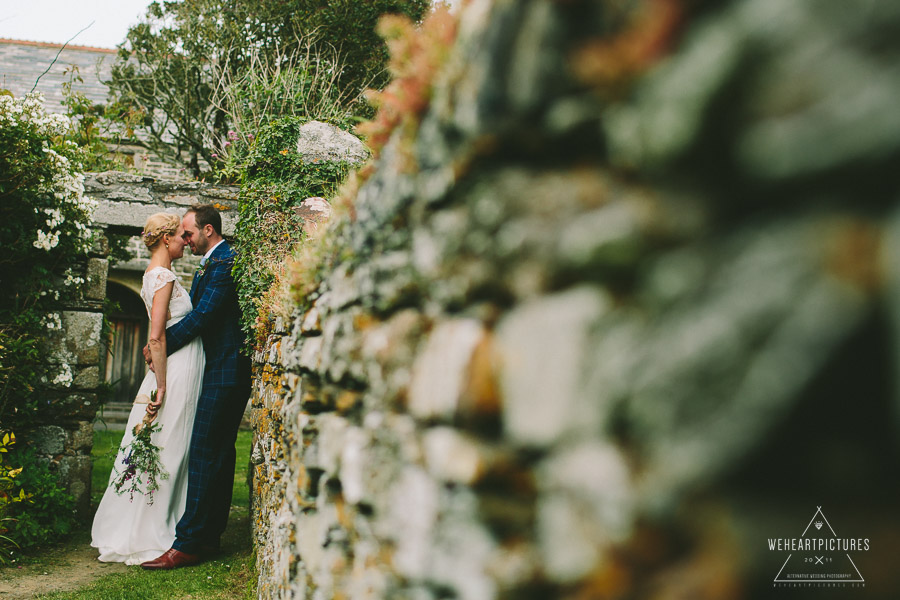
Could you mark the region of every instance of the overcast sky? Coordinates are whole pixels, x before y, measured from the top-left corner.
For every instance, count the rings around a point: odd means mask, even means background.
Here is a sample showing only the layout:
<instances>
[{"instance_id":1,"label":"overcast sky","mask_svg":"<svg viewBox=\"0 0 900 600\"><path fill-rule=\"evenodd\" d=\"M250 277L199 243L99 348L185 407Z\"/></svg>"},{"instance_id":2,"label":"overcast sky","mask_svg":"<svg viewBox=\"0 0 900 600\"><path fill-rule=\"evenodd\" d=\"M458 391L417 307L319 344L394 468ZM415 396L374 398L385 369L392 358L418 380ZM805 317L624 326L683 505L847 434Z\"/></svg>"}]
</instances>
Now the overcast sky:
<instances>
[{"instance_id":1,"label":"overcast sky","mask_svg":"<svg viewBox=\"0 0 900 600\"><path fill-rule=\"evenodd\" d=\"M78 35L70 44L111 48L122 42L129 27L137 23L144 14L151 0L0 0L0 38L58 43L62 44L83 28L94 22L89 28Z\"/></svg>"},{"instance_id":2,"label":"overcast sky","mask_svg":"<svg viewBox=\"0 0 900 600\"><path fill-rule=\"evenodd\" d=\"M0 38L46 42L62 44L85 27L90 26L69 43L73 45L92 46L104 48L113 48L124 40L128 28L142 19L151 0L0 0ZM456 5L459 0L448 0L449 5Z\"/></svg>"}]
</instances>

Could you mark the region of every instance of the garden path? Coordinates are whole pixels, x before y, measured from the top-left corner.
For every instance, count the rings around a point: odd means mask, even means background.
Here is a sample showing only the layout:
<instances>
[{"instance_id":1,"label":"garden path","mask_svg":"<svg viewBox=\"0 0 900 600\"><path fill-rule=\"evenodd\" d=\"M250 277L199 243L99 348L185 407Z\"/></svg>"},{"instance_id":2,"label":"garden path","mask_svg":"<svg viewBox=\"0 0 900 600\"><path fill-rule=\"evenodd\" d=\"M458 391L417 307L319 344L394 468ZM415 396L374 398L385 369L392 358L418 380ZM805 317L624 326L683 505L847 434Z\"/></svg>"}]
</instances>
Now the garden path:
<instances>
[{"instance_id":1,"label":"garden path","mask_svg":"<svg viewBox=\"0 0 900 600\"><path fill-rule=\"evenodd\" d=\"M0 570L0 600L29 599L41 594L77 590L108 574L125 572L128 567L120 563L102 563L97 560L97 550L89 546L89 537L77 535L65 544L46 549L38 559L29 562L20 568L9 566Z\"/></svg>"}]
</instances>

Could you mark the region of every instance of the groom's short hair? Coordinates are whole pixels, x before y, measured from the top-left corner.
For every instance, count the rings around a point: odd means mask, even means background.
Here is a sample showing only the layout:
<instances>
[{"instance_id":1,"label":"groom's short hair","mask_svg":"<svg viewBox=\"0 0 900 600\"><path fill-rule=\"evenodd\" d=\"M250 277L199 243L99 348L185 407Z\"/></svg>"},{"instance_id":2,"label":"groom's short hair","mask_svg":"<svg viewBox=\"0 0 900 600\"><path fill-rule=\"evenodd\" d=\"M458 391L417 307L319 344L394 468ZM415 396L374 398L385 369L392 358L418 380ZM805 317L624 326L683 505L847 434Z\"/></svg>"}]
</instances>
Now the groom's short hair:
<instances>
[{"instance_id":1,"label":"groom's short hair","mask_svg":"<svg viewBox=\"0 0 900 600\"><path fill-rule=\"evenodd\" d=\"M222 235L221 217L219 212L212 204L195 204L186 212L195 214L195 221L198 229L203 229L207 224L211 225L218 235Z\"/></svg>"}]
</instances>

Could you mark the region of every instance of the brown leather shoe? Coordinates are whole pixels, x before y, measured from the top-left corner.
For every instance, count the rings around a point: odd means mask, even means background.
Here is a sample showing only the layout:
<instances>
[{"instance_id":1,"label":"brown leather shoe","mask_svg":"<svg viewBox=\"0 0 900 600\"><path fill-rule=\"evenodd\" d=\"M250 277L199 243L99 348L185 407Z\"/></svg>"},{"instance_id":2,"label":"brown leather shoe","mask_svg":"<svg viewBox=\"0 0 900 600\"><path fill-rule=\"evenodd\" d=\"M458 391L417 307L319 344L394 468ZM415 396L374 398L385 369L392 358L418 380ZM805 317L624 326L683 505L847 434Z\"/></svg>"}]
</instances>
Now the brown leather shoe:
<instances>
[{"instance_id":1,"label":"brown leather shoe","mask_svg":"<svg viewBox=\"0 0 900 600\"><path fill-rule=\"evenodd\" d=\"M169 548L166 552L156 559L142 563L140 567L150 570L166 570L195 565L200 562L200 555L183 553L173 548Z\"/></svg>"}]
</instances>

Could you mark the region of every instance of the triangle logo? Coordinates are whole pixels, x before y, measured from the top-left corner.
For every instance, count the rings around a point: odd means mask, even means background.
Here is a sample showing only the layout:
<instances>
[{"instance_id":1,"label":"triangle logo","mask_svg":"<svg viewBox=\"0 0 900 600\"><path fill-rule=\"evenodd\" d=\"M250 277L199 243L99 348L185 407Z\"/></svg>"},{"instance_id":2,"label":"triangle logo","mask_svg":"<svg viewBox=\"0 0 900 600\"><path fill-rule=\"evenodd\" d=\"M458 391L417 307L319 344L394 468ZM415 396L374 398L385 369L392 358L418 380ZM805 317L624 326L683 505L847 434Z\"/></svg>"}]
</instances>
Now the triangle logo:
<instances>
[{"instance_id":1,"label":"triangle logo","mask_svg":"<svg viewBox=\"0 0 900 600\"><path fill-rule=\"evenodd\" d=\"M850 554L869 550L869 538L839 538L822 510L820 505L799 538L772 538L768 539L769 551L788 552L787 557L773 580L774 584L781 584L785 587L808 587L817 585L824 587L842 587L849 584L855 587L864 587L865 580Z\"/></svg>"}]
</instances>

